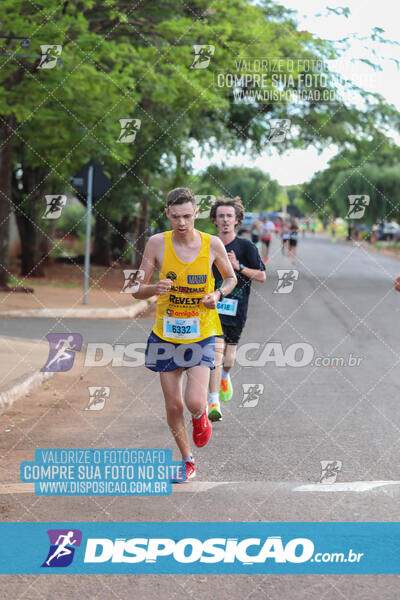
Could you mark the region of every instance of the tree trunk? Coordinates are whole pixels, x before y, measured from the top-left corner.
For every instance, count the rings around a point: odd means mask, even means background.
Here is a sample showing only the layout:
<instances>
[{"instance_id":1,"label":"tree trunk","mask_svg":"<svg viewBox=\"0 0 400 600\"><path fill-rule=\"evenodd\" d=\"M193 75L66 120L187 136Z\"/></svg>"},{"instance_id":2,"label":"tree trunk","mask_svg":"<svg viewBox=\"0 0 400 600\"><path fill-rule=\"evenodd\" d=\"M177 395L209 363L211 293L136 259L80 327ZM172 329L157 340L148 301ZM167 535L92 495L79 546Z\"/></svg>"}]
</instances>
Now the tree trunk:
<instances>
[{"instance_id":1,"label":"tree trunk","mask_svg":"<svg viewBox=\"0 0 400 600\"><path fill-rule=\"evenodd\" d=\"M96 212L95 228L94 235L94 247L92 261L94 264L106 266L110 266L111 262L110 237L109 222L100 212Z\"/></svg>"},{"instance_id":2,"label":"tree trunk","mask_svg":"<svg viewBox=\"0 0 400 600\"><path fill-rule=\"evenodd\" d=\"M43 237L41 230L45 231L44 221L38 221L38 213L45 208L44 193L41 183L45 178L47 173L46 168L42 167L36 168L31 168L23 164L23 174L22 176L23 188L22 192L17 192L15 185L13 191L13 199L17 224L21 241L21 275L25 277L45 277L43 265L43 252L40 247Z\"/></svg>"},{"instance_id":3,"label":"tree trunk","mask_svg":"<svg viewBox=\"0 0 400 600\"><path fill-rule=\"evenodd\" d=\"M126 215L125 214L119 222L113 221L114 226L112 229L111 240L112 256L113 260L119 262L121 261L127 246L127 239L131 238L130 233L133 233L132 226L132 220L130 216Z\"/></svg>"},{"instance_id":4,"label":"tree trunk","mask_svg":"<svg viewBox=\"0 0 400 600\"><path fill-rule=\"evenodd\" d=\"M0 117L0 144L1 148L0 153L0 289L8 289L8 275L9 277L8 265L9 219L11 211L11 205L10 198L11 194L12 154L12 143L13 131L15 127L15 119L14 115L4 117Z\"/></svg>"},{"instance_id":5,"label":"tree trunk","mask_svg":"<svg viewBox=\"0 0 400 600\"><path fill-rule=\"evenodd\" d=\"M149 173L144 176L144 182L147 187L142 197L141 204L141 212L140 216L136 218L135 239L135 261L134 268L137 269L139 268L142 260L147 239L148 221L148 208L147 189L149 185L150 179Z\"/></svg>"}]
</instances>

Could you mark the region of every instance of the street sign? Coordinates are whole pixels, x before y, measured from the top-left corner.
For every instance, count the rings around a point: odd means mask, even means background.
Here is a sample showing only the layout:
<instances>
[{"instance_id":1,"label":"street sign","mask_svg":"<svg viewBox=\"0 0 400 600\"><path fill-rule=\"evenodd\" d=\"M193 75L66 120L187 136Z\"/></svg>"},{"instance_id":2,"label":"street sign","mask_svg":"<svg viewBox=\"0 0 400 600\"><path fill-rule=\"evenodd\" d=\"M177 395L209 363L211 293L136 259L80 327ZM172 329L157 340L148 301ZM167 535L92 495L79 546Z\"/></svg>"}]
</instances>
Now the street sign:
<instances>
[{"instance_id":1,"label":"street sign","mask_svg":"<svg viewBox=\"0 0 400 600\"><path fill-rule=\"evenodd\" d=\"M106 176L101 167L93 158L88 163L81 168L79 172L74 175L71 179L71 184L77 192L80 197L86 199L86 208L87 212L86 219L85 261L84 264L84 285L83 304L87 304L87 298L89 281L90 259L91 218L92 212L92 199L99 199L108 190L111 185L111 180Z\"/></svg>"},{"instance_id":2,"label":"street sign","mask_svg":"<svg viewBox=\"0 0 400 600\"><path fill-rule=\"evenodd\" d=\"M93 177L92 198L97 199L104 195L111 185L111 181L104 173L101 166L92 158L88 163L81 168L71 179L71 184L77 192L82 198L87 199L88 182L89 174L89 168L93 167Z\"/></svg>"}]
</instances>

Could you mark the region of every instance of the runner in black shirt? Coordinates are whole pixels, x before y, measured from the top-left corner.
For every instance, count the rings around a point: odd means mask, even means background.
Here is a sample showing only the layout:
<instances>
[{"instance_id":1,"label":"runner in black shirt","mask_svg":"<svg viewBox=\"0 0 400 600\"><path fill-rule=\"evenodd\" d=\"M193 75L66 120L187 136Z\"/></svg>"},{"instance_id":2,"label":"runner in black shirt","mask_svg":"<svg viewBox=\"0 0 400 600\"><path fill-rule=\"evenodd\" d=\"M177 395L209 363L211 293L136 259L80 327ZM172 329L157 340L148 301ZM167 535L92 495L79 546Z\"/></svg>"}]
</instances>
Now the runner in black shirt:
<instances>
[{"instance_id":1,"label":"runner in black shirt","mask_svg":"<svg viewBox=\"0 0 400 600\"><path fill-rule=\"evenodd\" d=\"M235 237L235 227L241 224L244 214L244 208L239 197L232 199L218 199L211 209L210 218L217 225L219 238L224 244L238 281L235 289L218 303L217 308L220 318L224 335L223 338L216 338L215 361L216 368L210 374L209 412L208 413L210 420L220 420L222 416L219 400L229 401L234 393L229 373L234 364L237 346L246 321L252 279L262 282L266 281L265 267L254 244L247 239ZM222 284L222 278L218 270L213 268L216 290Z\"/></svg>"},{"instance_id":2,"label":"runner in black shirt","mask_svg":"<svg viewBox=\"0 0 400 600\"><path fill-rule=\"evenodd\" d=\"M299 227L298 226L297 219L293 219L289 231L289 246L288 257L291 258L293 264L295 264L296 260L296 251L298 236Z\"/></svg>"}]
</instances>

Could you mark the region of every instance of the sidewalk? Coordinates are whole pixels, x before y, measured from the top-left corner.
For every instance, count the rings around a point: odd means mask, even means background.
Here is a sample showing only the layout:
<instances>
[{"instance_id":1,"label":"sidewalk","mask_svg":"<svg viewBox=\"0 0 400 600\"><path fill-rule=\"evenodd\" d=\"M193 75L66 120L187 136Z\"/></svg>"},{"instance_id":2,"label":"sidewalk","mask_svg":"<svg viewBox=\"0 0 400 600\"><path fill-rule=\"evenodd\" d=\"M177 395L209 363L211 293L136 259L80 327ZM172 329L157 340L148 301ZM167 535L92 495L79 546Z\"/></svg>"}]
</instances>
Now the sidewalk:
<instances>
[{"instance_id":1,"label":"sidewalk","mask_svg":"<svg viewBox=\"0 0 400 600\"><path fill-rule=\"evenodd\" d=\"M23 340L19 338L15 338L2 336L0 339L0 411L9 408L13 403L17 399L39 385L48 378L53 376L53 373L42 373L40 370L45 363L48 355L48 343L34 340Z\"/></svg>"},{"instance_id":2,"label":"sidewalk","mask_svg":"<svg viewBox=\"0 0 400 600\"><path fill-rule=\"evenodd\" d=\"M135 300L132 295L103 289L97 290L88 290L88 303L83 306L83 288L58 287L42 285L29 285L34 288L34 293L14 292L0 292L0 317L44 317L49 318L53 317L74 318L132 318L147 308L153 300L141 301Z\"/></svg>"},{"instance_id":3,"label":"sidewalk","mask_svg":"<svg viewBox=\"0 0 400 600\"><path fill-rule=\"evenodd\" d=\"M106 290L89 290L87 306L82 304L83 294L82 288L55 287L42 285L34 286L34 293L14 292L0 292L0 317L7 318L39 317L44 318L119 318L132 318L136 317L148 309L156 300L155 296L147 300L138 301L129 294ZM53 373L42 373L40 370L45 363L48 356L49 346L47 342L1 336L0 341L0 410L8 409L16 400L41 384L48 378L53 376Z\"/></svg>"}]
</instances>

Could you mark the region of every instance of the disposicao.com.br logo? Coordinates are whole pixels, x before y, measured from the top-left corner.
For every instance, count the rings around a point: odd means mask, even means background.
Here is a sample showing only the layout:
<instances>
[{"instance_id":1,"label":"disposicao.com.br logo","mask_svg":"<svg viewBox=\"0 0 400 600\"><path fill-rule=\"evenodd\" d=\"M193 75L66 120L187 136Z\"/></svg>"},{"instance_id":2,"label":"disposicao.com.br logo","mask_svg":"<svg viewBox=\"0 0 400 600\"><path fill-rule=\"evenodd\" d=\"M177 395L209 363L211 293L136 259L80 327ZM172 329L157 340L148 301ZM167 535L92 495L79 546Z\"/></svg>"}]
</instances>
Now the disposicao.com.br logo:
<instances>
[{"instance_id":1,"label":"disposicao.com.br logo","mask_svg":"<svg viewBox=\"0 0 400 600\"><path fill-rule=\"evenodd\" d=\"M47 531L50 543L50 547L47 556L41 567L67 567L72 563L74 556L75 548L80 546L82 538L82 532L77 529L51 529Z\"/></svg>"},{"instance_id":2,"label":"disposicao.com.br logo","mask_svg":"<svg viewBox=\"0 0 400 600\"><path fill-rule=\"evenodd\" d=\"M320 552L314 553L314 542L307 538L294 538L284 543L281 536L270 536L264 539L253 537L241 539L237 538L215 537L202 540L193 537L189 537L176 540L169 538L118 538L114 539L104 538L91 538L87 540L84 559L84 563L105 563L110 561L114 563L160 563L167 558L173 559L175 563L186 564L200 563L205 564L212 564L216 563L250 565L262 564L271 561L282 564L287 563L297 564L309 562L324 563L333 563L360 562L363 553L358 553L350 549L346 552Z\"/></svg>"},{"instance_id":3,"label":"disposicao.com.br logo","mask_svg":"<svg viewBox=\"0 0 400 600\"><path fill-rule=\"evenodd\" d=\"M278 563L301 563L310 560L314 553L314 543L308 538L296 538L289 541L284 545L280 536L270 536L265 539L259 538L247 538L240 540L236 538L211 538L203 540L193 537L189 537L176 540L169 538L117 538L113 540L108 538L91 538L87 540L84 559L84 563L102 563L110 561L114 563L138 563L143 562L154 563L166 557L170 557L179 563L233 563L237 562L245 564L263 563L269 559L273 560Z\"/></svg>"}]
</instances>

